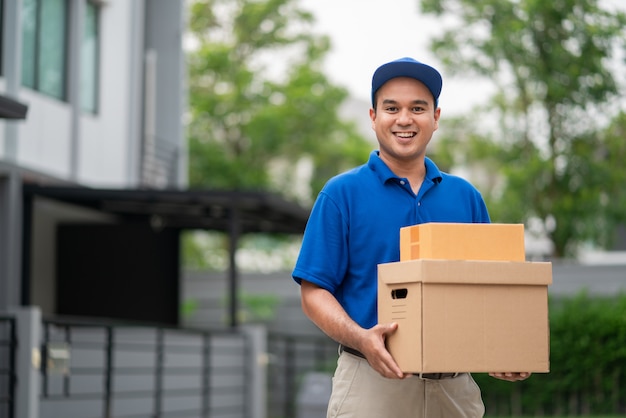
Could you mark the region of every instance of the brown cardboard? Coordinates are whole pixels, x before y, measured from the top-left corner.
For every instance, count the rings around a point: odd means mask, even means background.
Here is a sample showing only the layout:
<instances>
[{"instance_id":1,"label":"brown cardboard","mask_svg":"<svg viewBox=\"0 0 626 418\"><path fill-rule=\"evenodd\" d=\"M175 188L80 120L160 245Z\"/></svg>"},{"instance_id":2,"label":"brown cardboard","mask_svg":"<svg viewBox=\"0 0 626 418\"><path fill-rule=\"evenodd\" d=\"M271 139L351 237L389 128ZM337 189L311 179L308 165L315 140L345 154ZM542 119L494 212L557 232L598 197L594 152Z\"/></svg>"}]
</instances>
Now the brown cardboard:
<instances>
[{"instance_id":1,"label":"brown cardboard","mask_svg":"<svg viewBox=\"0 0 626 418\"><path fill-rule=\"evenodd\" d=\"M378 307L379 323L397 322L398 330L387 338L388 349L402 370L407 373L454 372L549 372L549 336L547 287L552 281L551 263L542 262L438 260L412 260L378 265Z\"/></svg>"},{"instance_id":2,"label":"brown cardboard","mask_svg":"<svg viewBox=\"0 0 626 418\"><path fill-rule=\"evenodd\" d=\"M493 261L525 261L524 234L524 224L489 224L467 223L427 223L418 225L403 227L400 231L400 261L406 261L418 259L478 260Z\"/></svg>"}]
</instances>

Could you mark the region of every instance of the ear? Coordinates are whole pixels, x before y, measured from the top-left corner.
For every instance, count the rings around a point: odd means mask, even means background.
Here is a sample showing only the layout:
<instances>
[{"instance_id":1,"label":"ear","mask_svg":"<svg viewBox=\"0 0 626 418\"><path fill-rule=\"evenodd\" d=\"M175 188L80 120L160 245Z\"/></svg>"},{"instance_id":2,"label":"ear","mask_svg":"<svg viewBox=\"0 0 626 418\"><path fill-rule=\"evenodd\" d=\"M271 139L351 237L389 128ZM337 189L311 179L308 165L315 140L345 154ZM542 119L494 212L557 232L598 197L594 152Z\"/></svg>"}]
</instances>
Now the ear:
<instances>
[{"instance_id":1,"label":"ear","mask_svg":"<svg viewBox=\"0 0 626 418\"><path fill-rule=\"evenodd\" d=\"M441 113L441 109L442 108L438 107L435 109L434 116L434 130L437 130L439 126L439 121Z\"/></svg>"},{"instance_id":2,"label":"ear","mask_svg":"<svg viewBox=\"0 0 626 418\"><path fill-rule=\"evenodd\" d=\"M376 115L377 117L376 111L372 108L369 109L369 114L371 122L371 126L375 131L375 125Z\"/></svg>"}]
</instances>

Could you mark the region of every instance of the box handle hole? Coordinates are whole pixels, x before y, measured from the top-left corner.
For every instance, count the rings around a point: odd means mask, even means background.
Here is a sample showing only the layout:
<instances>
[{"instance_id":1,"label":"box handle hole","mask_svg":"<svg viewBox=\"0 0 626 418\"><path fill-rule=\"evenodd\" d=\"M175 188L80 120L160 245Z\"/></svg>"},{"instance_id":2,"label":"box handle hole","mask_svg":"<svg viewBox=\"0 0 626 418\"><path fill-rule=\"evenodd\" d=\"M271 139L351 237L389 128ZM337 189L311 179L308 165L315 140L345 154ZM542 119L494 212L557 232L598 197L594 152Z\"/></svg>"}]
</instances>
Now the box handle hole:
<instances>
[{"instance_id":1,"label":"box handle hole","mask_svg":"<svg viewBox=\"0 0 626 418\"><path fill-rule=\"evenodd\" d=\"M408 293L408 289L406 288L403 288L399 289L394 289L391 291L391 295L393 299L404 299L406 298Z\"/></svg>"}]
</instances>

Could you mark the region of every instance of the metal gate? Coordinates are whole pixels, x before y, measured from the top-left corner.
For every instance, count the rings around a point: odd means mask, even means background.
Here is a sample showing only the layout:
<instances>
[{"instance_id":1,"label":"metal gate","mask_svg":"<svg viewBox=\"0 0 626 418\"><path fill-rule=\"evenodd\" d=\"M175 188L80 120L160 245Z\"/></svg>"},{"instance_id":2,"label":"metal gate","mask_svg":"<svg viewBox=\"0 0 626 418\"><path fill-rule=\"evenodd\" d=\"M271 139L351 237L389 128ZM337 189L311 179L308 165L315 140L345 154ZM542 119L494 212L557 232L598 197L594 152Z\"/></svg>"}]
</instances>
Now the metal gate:
<instances>
[{"instance_id":1,"label":"metal gate","mask_svg":"<svg viewBox=\"0 0 626 418\"><path fill-rule=\"evenodd\" d=\"M248 385L248 342L245 333L233 331L205 331L171 328L116 325L57 320L44 320L42 332L42 390L40 396L40 418L53 418L65 416L101 417L127 418L145 416L165 418L186 416L217 417L248 417L247 405Z\"/></svg>"}]
</instances>

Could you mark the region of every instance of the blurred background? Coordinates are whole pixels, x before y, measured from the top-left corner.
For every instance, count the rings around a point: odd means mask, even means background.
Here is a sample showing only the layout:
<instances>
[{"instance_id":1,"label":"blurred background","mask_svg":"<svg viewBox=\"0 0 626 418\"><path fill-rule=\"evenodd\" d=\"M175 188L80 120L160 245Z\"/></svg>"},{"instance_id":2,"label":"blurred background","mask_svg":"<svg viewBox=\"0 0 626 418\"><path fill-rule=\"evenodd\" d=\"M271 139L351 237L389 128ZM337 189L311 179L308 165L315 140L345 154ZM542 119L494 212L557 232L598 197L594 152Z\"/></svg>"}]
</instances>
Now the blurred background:
<instances>
[{"instance_id":1,"label":"blurred background","mask_svg":"<svg viewBox=\"0 0 626 418\"><path fill-rule=\"evenodd\" d=\"M334 175L365 162L377 145L369 120L371 74L381 63L409 55L436 67L443 74L442 119L427 152L441 169L471 180L483 194L494 222L525 224L526 260L552 262L554 283L549 287L552 371L512 386L478 374L489 416L624 416L626 412L626 99L626 3L620 0L411 0L342 2L319 0L0 0L0 417L69 417L205 416L304 417L307 407L324 416L325 390L308 399L309 384L326 389L336 357L336 346L306 319L300 310L299 289L290 276L311 205L324 183Z\"/></svg>"}]
</instances>

